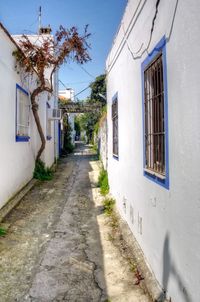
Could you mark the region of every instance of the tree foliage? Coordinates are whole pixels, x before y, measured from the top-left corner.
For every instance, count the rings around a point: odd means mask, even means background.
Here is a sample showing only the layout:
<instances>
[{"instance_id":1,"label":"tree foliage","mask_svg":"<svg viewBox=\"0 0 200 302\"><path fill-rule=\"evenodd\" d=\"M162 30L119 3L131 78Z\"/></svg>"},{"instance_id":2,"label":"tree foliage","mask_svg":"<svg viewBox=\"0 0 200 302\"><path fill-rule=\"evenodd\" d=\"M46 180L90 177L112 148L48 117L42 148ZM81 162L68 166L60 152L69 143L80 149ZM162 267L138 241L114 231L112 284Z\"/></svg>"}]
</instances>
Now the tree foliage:
<instances>
[{"instance_id":1,"label":"tree foliage","mask_svg":"<svg viewBox=\"0 0 200 302\"><path fill-rule=\"evenodd\" d=\"M63 120L63 129L64 137L63 150L62 150L64 153L65 154L71 153L74 149L74 146L72 144L72 129L69 122L68 117L67 115L64 115Z\"/></svg>"},{"instance_id":2,"label":"tree foliage","mask_svg":"<svg viewBox=\"0 0 200 302\"><path fill-rule=\"evenodd\" d=\"M96 77L95 81L90 84L91 92L90 98L91 102L98 102L104 105L106 104L106 100L100 95L106 96L106 89L105 74L104 74L97 77Z\"/></svg>"},{"instance_id":3,"label":"tree foliage","mask_svg":"<svg viewBox=\"0 0 200 302\"><path fill-rule=\"evenodd\" d=\"M98 122L103 111L105 111L106 101L102 96L106 97L106 89L105 74L104 74L97 77L96 77L95 81L90 84L91 92L90 97L85 101L86 103L95 104L100 104L102 105L102 109L103 110L90 113L81 114L78 119L81 129L85 130L88 140L88 142L92 141L94 132L96 127L95 126Z\"/></svg>"},{"instance_id":4,"label":"tree foliage","mask_svg":"<svg viewBox=\"0 0 200 302\"><path fill-rule=\"evenodd\" d=\"M31 101L33 114L41 140L41 145L36 158L37 161L39 159L45 147L46 142L38 113L38 109L37 96L46 91L51 94L53 93L53 76L55 72L63 63L67 63L71 60L81 64L87 62L90 58L88 51L89 46L87 42L90 35L87 30L87 25L82 35L79 34L77 28L73 27L69 29L66 29L61 25L54 38L52 35L39 35L37 41L33 41L29 36L23 35L19 43L20 48L13 52L18 64L24 69L26 73L31 74L35 73L37 77L36 87L31 92Z\"/></svg>"}]
</instances>

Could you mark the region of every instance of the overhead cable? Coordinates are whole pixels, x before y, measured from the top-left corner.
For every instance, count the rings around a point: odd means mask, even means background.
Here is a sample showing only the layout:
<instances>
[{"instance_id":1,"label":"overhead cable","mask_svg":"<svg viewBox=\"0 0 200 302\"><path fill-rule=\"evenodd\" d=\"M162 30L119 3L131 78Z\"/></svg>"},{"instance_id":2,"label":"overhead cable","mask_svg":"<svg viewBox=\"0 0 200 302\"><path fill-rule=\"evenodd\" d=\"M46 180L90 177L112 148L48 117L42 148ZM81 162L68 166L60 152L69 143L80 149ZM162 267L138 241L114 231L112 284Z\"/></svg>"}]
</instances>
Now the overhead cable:
<instances>
[{"instance_id":1,"label":"overhead cable","mask_svg":"<svg viewBox=\"0 0 200 302\"><path fill-rule=\"evenodd\" d=\"M83 67L84 66L79 65L82 70L87 74L94 79L96 78Z\"/></svg>"}]
</instances>

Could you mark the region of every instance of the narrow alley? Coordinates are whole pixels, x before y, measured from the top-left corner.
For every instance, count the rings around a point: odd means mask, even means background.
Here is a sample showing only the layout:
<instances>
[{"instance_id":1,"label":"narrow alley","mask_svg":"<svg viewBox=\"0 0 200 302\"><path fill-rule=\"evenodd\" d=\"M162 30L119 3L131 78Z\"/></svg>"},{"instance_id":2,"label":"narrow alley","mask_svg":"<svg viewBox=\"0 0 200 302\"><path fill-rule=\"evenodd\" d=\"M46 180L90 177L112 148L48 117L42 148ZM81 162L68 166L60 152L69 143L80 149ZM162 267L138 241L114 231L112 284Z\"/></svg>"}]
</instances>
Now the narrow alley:
<instances>
[{"instance_id":1,"label":"narrow alley","mask_svg":"<svg viewBox=\"0 0 200 302\"><path fill-rule=\"evenodd\" d=\"M4 226L8 228L6 236L0 239L0 302L27 301L31 302L70 301L115 301L146 302L150 301L140 286L134 285L135 277L128 264L117 249L108 238L109 227L102 209L102 198L97 187L97 183L99 171L99 164L94 153L89 147L80 145L71 156L62 159L55 174L54 179L48 182L38 183L23 199L20 203L4 220Z\"/></svg>"}]
</instances>

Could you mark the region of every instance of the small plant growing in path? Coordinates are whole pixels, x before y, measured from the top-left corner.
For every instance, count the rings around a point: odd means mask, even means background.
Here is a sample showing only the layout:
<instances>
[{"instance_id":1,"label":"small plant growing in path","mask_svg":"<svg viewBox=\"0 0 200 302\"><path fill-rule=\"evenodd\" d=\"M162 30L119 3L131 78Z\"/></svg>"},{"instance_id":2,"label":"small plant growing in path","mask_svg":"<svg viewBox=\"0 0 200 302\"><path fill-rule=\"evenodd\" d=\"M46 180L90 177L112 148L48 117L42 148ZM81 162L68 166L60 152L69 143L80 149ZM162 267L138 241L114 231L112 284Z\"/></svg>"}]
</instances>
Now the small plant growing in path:
<instances>
[{"instance_id":1,"label":"small plant growing in path","mask_svg":"<svg viewBox=\"0 0 200 302\"><path fill-rule=\"evenodd\" d=\"M115 211L114 210L115 200L111 198L105 198L103 202L104 209L104 213L108 216L109 216L109 224L111 228L111 232L108 233L108 240L113 243L114 246L118 248L120 252L122 257L126 260L130 270L134 275L135 276L135 280L134 284L136 285L140 285L141 281L145 279L144 278L137 265L137 263L134 258L133 258L128 245L127 244L124 240L123 235L120 228L119 219Z\"/></svg>"},{"instance_id":2,"label":"small plant growing in path","mask_svg":"<svg viewBox=\"0 0 200 302\"><path fill-rule=\"evenodd\" d=\"M102 169L100 172L98 180L98 184L100 188L100 193L105 196L106 195L109 193L109 188L108 175L106 170Z\"/></svg>"},{"instance_id":3,"label":"small plant growing in path","mask_svg":"<svg viewBox=\"0 0 200 302\"><path fill-rule=\"evenodd\" d=\"M0 227L0 237L2 237L6 235L6 230L5 229Z\"/></svg>"},{"instance_id":4,"label":"small plant growing in path","mask_svg":"<svg viewBox=\"0 0 200 302\"><path fill-rule=\"evenodd\" d=\"M144 280L144 276L143 278L142 276L138 269L136 269L135 276L137 280L136 279L135 285L139 285L142 280Z\"/></svg>"},{"instance_id":5,"label":"small plant growing in path","mask_svg":"<svg viewBox=\"0 0 200 302\"><path fill-rule=\"evenodd\" d=\"M46 167L45 166L44 162L40 160L37 160L36 162L34 171L33 176L35 179L42 180L42 181L47 180L51 180L53 177L53 172L50 168Z\"/></svg>"},{"instance_id":6,"label":"small plant growing in path","mask_svg":"<svg viewBox=\"0 0 200 302\"><path fill-rule=\"evenodd\" d=\"M105 199L103 203L104 209L104 213L109 216L113 213L114 203L115 205L115 200L111 198L106 198L108 199Z\"/></svg>"}]
</instances>

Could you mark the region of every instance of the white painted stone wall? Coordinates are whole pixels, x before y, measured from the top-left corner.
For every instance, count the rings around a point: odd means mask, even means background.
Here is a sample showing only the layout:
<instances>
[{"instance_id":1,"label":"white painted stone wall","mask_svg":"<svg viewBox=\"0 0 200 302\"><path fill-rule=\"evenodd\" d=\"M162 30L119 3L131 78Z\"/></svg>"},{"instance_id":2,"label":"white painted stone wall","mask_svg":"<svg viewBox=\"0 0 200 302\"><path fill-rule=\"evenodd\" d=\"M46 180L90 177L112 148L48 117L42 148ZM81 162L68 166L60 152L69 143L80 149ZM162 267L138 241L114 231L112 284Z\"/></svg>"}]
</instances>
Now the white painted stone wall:
<instances>
[{"instance_id":1,"label":"white painted stone wall","mask_svg":"<svg viewBox=\"0 0 200 302\"><path fill-rule=\"evenodd\" d=\"M107 71L108 128L108 172L111 192L117 200L117 205L121 214L128 223L143 251L149 264L155 275L161 287L166 289L168 297L177 302L195 302L200 301L200 208L200 99L199 71L200 67L200 41L199 37L200 21L199 15L200 9L200 2L196 0L191 1L185 0L179 1L173 23L173 18L177 0L160 1L149 51L150 52L161 39L165 35L169 40L166 45L168 104L169 164L169 190L146 178L143 174L143 138L141 65L147 56L147 51L138 59L134 59L129 50L130 48L136 57L141 45L145 48L148 43L155 9L156 0L149 1L129 0L120 26L107 59L106 67ZM112 129L111 110L112 98L118 91L119 121L119 160L112 157ZM128 48L124 36L127 29Z\"/></svg>"},{"instance_id":2,"label":"white painted stone wall","mask_svg":"<svg viewBox=\"0 0 200 302\"><path fill-rule=\"evenodd\" d=\"M23 76L17 73L15 67L15 58L11 55L16 48L15 45L0 26L0 40L1 44L0 64L0 98L1 102L0 119L0 136L1 140L0 157L0 208L32 178L36 156L40 145L40 140L32 113L30 117L30 127L29 131L30 135L30 140L27 142L16 142L16 134L15 130L16 122L16 84L18 84L28 92L31 90L35 82L35 78L24 81ZM52 122L52 140L47 142L46 149L42 157L48 167L54 163L54 158L56 153L54 144L58 144L54 138L54 122ZM42 124L45 133L46 135L46 107L47 95L46 93L41 96L39 103L39 114L41 118ZM53 105L55 98L53 97L48 101Z\"/></svg>"},{"instance_id":3,"label":"white painted stone wall","mask_svg":"<svg viewBox=\"0 0 200 302\"><path fill-rule=\"evenodd\" d=\"M75 128L75 113L68 113L68 121L71 128L71 142L74 146L75 142L75 137L76 133ZM69 89L61 90L59 90L59 96L61 96L67 99L68 100L74 101L74 90L70 88Z\"/></svg>"},{"instance_id":4,"label":"white painted stone wall","mask_svg":"<svg viewBox=\"0 0 200 302\"><path fill-rule=\"evenodd\" d=\"M75 120L75 115L74 113L70 113L69 115L68 113L68 121L70 125L71 129L71 142L74 146L75 142L75 136L76 132L74 128L75 127L74 124L75 126L74 118Z\"/></svg>"},{"instance_id":5,"label":"white painted stone wall","mask_svg":"<svg viewBox=\"0 0 200 302\"><path fill-rule=\"evenodd\" d=\"M107 116L108 115L104 114L100 121L99 129L98 134L98 148L100 156L101 161L105 170L107 170L107 158L108 154L107 147Z\"/></svg>"}]
</instances>

